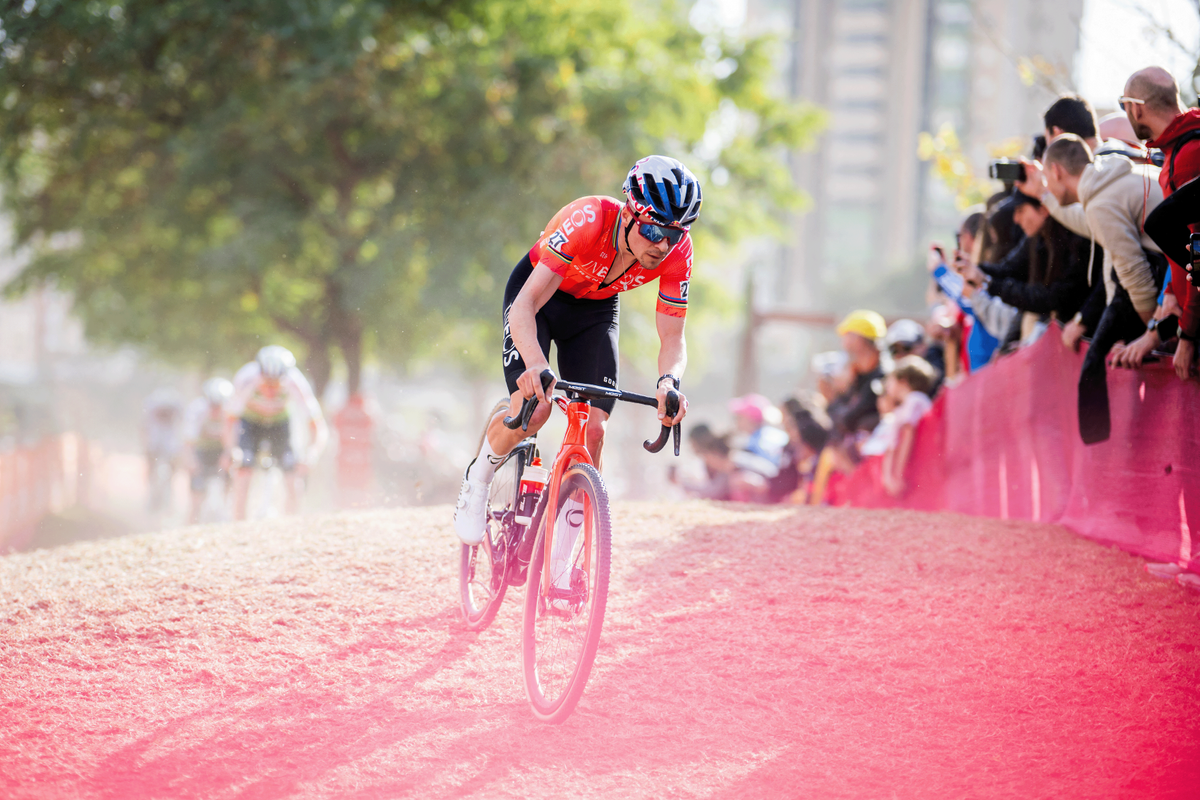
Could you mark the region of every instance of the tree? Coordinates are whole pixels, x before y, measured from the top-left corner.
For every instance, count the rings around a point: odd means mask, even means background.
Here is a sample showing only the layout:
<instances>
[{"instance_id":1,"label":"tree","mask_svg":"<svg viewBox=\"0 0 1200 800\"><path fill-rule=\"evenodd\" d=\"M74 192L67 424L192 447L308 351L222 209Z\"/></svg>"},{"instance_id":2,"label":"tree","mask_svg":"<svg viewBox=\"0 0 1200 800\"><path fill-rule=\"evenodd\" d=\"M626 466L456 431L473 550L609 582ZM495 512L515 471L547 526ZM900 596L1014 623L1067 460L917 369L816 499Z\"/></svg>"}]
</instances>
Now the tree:
<instances>
[{"instance_id":1,"label":"tree","mask_svg":"<svg viewBox=\"0 0 1200 800\"><path fill-rule=\"evenodd\" d=\"M402 363L441 341L469 351L496 325L496 299L504 276L553 211L576 196L619 185L625 169L642 153L663 151L685 158L703 176L729 176L726 187L709 186L705 229L718 237L753 229L768 207L796 199L773 148L797 145L814 126L811 111L775 100L766 89L770 43L731 41L692 30L679 7L605 0L409 0L126 0L29 0L4 5L0 180L21 243L34 245L36 257L13 288L49 279L72 291L93 338L136 342L177 358L212 360L212 351L243 356L249 347L281 332L302 347L318 388L328 380L335 348L346 362L351 392L357 390L364 346ZM732 110L739 123L725 140L715 137L709 121Z\"/></svg>"}]
</instances>

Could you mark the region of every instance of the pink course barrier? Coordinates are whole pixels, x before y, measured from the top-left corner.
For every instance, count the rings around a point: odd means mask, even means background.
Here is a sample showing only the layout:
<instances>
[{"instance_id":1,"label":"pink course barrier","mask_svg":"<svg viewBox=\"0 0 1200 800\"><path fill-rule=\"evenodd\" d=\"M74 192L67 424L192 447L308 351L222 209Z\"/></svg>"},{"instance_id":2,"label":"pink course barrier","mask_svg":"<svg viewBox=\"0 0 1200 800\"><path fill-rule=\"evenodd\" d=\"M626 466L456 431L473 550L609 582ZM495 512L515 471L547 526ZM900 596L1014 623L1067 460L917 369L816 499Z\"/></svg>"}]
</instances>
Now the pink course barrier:
<instances>
[{"instance_id":1,"label":"pink course barrier","mask_svg":"<svg viewBox=\"0 0 1200 800\"><path fill-rule=\"evenodd\" d=\"M1079 438L1077 418L1077 381L1083 354L1067 350L1053 331L1030 347L990 365L943 394L920 425L906 475L909 492L898 501L884 496L872 476L878 465L868 462L850 478L847 495L852 506L946 510L981 516L1060 523L1082 535L1158 561L1176 561L1200 569L1200 540L1193 544L1200 528L1200 383L1178 381L1168 361L1150 364L1138 371L1108 370L1108 381L1113 433L1106 443L1086 447Z\"/></svg>"},{"instance_id":2,"label":"pink course barrier","mask_svg":"<svg viewBox=\"0 0 1200 800\"><path fill-rule=\"evenodd\" d=\"M0 552L29 533L41 518L50 511L56 501L56 492L60 494L63 476L63 446L59 436L49 436L35 444L0 452Z\"/></svg>"}]
</instances>

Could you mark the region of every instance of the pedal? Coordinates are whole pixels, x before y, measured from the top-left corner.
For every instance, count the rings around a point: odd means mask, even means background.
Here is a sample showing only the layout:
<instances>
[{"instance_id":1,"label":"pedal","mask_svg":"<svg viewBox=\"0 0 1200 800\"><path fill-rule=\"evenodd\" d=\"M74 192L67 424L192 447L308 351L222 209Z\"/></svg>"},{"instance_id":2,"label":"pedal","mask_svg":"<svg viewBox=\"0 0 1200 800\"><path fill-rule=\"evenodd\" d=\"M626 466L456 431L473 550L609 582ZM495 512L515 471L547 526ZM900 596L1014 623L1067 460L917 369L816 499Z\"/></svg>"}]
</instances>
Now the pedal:
<instances>
[{"instance_id":1,"label":"pedal","mask_svg":"<svg viewBox=\"0 0 1200 800\"><path fill-rule=\"evenodd\" d=\"M528 563L521 563L519 558L515 558L509 563L508 574L506 579L508 586L515 587L520 587L525 585L528 577Z\"/></svg>"}]
</instances>

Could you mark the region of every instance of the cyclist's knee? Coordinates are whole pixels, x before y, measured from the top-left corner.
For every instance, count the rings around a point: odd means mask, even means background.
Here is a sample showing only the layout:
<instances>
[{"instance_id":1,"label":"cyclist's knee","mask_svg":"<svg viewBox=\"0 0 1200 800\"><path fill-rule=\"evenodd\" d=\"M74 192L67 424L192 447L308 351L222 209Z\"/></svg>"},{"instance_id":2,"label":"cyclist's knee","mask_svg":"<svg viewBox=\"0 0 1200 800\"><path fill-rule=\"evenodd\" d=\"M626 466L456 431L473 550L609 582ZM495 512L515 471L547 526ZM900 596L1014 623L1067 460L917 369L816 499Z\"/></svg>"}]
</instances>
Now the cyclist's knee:
<instances>
[{"instance_id":1,"label":"cyclist's knee","mask_svg":"<svg viewBox=\"0 0 1200 800\"><path fill-rule=\"evenodd\" d=\"M587 442L589 449L594 449L602 445L605 436L608 419L607 415L595 408L589 417L586 433Z\"/></svg>"}]
</instances>

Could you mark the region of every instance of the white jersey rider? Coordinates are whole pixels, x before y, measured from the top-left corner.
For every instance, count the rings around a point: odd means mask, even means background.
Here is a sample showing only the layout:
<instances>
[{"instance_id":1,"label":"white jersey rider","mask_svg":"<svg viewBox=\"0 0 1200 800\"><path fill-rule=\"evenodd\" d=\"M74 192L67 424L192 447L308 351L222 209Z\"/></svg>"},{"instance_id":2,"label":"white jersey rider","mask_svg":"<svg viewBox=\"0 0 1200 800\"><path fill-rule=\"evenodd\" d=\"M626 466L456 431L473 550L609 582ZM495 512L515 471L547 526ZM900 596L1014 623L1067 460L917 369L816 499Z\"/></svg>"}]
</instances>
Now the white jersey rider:
<instances>
[{"instance_id":1,"label":"white jersey rider","mask_svg":"<svg viewBox=\"0 0 1200 800\"><path fill-rule=\"evenodd\" d=\"M277 461L287 477L287 514L295 513L298 509L299 487L310 467L316 462L328 438L328 429L318 402L308 382L297 367L294 355L283 346L269 345L260 350L255 360L242 367L235 376L233 397L228 408L231 417L238 419L237 445L241 452L241 459L235 483L235 519L244 520L250 480L260 446L265 442L269 445L271 456ZM310 427L310 440L304 459L297 459L292 447L289 402L304 409Z\"/></svg>"}]
</instances>

